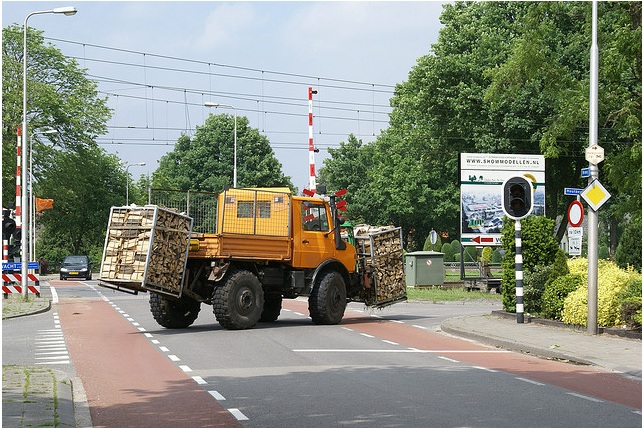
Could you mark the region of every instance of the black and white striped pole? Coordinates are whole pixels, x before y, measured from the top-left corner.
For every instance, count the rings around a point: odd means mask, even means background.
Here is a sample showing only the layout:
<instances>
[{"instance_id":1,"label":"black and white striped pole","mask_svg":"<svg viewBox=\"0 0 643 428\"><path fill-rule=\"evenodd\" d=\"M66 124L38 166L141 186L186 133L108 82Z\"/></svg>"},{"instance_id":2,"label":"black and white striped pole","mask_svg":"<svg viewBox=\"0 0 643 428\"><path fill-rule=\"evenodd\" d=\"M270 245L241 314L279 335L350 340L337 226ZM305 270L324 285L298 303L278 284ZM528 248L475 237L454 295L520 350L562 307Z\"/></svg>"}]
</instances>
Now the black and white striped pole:
<instances>
[{"instance_id":1,"label":"black and white striped pole","mask_svg":"<svg viewBox=\"0 0 643 428\"><path fill-rule=\"evenodd\" d=\"M515 226L515 273L516 285L515 289L516 297L516 317L517 323L524 323L524 302L523 279L523 262L522 253L521 230L521 221L516 219Z\"/></svg>"},{"instance_id":2,"label":"black and white striped pole","mask_svg":"<svg viewBox=\"0 0 643 428\"><path fill-rule=\"evenodd\" d=\"M508 178L503 184L502 201L503 211L507 216L515 221L515 255L516 285L515 289L516 295L516 314L517 323L524 323L524 303L523 280L523 264L522 249L521 224L520 220L530 215L533 209L533 191L532 185L526 178L519 176Z\"/></svg>"}]
</instances>

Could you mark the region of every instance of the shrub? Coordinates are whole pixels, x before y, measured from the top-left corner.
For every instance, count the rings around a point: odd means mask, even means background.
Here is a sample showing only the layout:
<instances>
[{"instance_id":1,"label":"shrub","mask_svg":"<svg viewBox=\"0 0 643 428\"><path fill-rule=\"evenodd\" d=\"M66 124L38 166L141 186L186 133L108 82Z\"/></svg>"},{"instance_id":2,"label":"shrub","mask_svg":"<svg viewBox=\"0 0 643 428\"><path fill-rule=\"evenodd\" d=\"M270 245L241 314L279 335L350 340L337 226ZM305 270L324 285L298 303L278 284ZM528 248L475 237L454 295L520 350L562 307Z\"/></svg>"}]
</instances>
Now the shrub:
<instances>
[{"instance_id":1,"label":"shrub","mask_svg":"<svg viewBox=\"0 0 643 428\"><path fill-rule=\"evenodd\" d=\"M474 246L466 246L464 250L463 255L464 259L461 261L466 262L477 262L477 248Z\"/></svg>"},{"instance_id":2,"label":"shrub","mask_svg":"<svg viewBox=\"0 0 643 428\"><path fill-rule=\"evenodd\" d=\"M485 261L490 262L491 260L493 251L491 247L484 247L480 258L481 261Z\"/></svg>"},{"instance_id":3,"label":"shrub","mask_svg":"<svg viewBox=\"0 0 643 428\"><path fill-rule=\"evenodd\" d=\"M549 319L561 320L565 300L569 294L578 289L582 285L582 280L579 275L571 274L567 274L548 282L545 287L542 297L542 315Z\"/></svg>"},{"instance_id":4,"label":"shrub","mask_svg":"<svg viewBox=\"0 0 643 428\"><path fill-rule=\"evenodd\" d=\"M502 253L498 250L494 250L492 254L491 261L494 264L498 264L502 262L503 256L502 258Z\"/></svg>"},{"instance_id":5,"label":"shrub","mask_svg":"<svg viewBox=\"0 0 643 428\"><path fill-rule=\"evenodd\" d=\"M567 261L567 266L570 274L574 274L579 275L583 277L586 283L587 272L588 266L588 262L586 258L579 257L577 258L571 259Z\"/></svg>"},{"instance_id":6,"label":"shrub","mask_svg":"<svg viewBox=\"0 0 643 428\"><path fill-rule=\"evenodd\" d=\"M621 302L619 310L620 317L629 328L641 331L641 314L642 304L641 300L642 288L642 283L641 279L631 279L628 283L621 291L618 296Z\"/></svg>"},{"instance_id":7,"label":"shrub","mask_svg":"<svg viewBox=\"0 0 643 428\"><path fill-rule=\"evenodd\" d=\"M451 244L450 243L446 243L442 245L441 251L444 255L444 262L453 262L454 260L454 256L455 252Z\"/></svg>"},{"instance_id":8,"label":"shrub","mask_svg":"<svg viewBox=\"0 0 643 428\"><path fill-rule=\"evenodd\" d=\"M549 265L553 263L559 248L554 232L555 221L541 216L531 216L521 221L522 229L522 241L523 271L528 271L538 265ZM502 262L502 292L503 306L506 311L515 312L515 222L505 218L502 232L503 236L502 247L505 252Z\"/></svg>"},{"instance_id":9,"label":"shrub","mask_svg":"<svg viewBox=\"0 0 643 428\"><path fill-rule=\"evenodd\" d=\"M641 276L631 267L624 269L619 268L613 261L598 260L598 308L597 319L598 325L608 327L618 325L623 325L627 322L620 317L620 308L623 300L621 294L631 280L640 280ZM584 262L584 274L577 274L581 279L581 287L569 294L565 300L561 318L565 323L580 325L587 325L587 259L579 259L570 264L570 272L581 270Z\"/></svg>"},{"instance_id":10,"label":"shrub","mask_svg":"<svg viewBox=\"0 0 643 428\"><path fill-rule=\"evenodd\" d=\"M424 243L423 250L424 251L438 251L442 248L442 243L440 235L438 234L436 242L436 244L431 244L430 239L430 235L426 238Z\"/></svg>"},{"instance_id":11,"label":"shrub","mask_svg":"<svg viewBox=\"0 0 643 428\"><path fill-rule=\"evenodd\" d=\"M627 225L619 241L614 257L615 261L620 268L625 268L629 265L633 266L637 271L641 272L642 258L642 245L641 218L630 221Z\"/></svg>"},{"instance_id":12,"label":"shrub","mask_svg":"<svg viewBox=\"0 0 643 428\"><path fill-rule=\"evenodd\" d=\"M552 281L561 276L569 274L570 270L568 266L568 258L566 254L562 249L558 248L554 260L553 264L551 266L550 276L548 279Z\"/></svg>"},{"instance_id":13,"label":"shrub","mask_svg":"<svg viewBox=\"0 0 643 428\"><path fill-rule=\"evenodd\" d=\"M532 314L541 312L541 300L547 281L550 277L552 270L552 266L544 266L540 265L533 268L532 270L525 272L524 283L524 297L525 311Z\"/></svg>"},{"instance_id":14,"label":"shrub","mask_svg":"<svg viewBox=\"0 0 643 428\"><path fill-rule=\"evenodd\" d=\"M455 239L451 242L452 248L453 246L454 253L459 253L460 251L460 247L461 245L459 240Z\"/></svg>"}]
</instances>

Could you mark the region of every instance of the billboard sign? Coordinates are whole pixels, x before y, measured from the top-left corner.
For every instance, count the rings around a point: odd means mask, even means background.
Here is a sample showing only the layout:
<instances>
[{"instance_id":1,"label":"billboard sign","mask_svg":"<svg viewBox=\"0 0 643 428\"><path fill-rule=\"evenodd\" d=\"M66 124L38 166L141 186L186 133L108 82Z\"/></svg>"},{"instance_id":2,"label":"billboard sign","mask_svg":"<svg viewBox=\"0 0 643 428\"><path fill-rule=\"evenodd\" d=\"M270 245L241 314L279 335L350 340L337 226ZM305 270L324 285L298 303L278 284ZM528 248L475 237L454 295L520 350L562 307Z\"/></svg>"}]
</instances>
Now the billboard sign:
<instances>
[{"instance_id":1,"label":"billboard sign","mask_svg":"<svg viewBox=\"0 0 643 428\"><path fill-rule=\"evenodd\" d=\"M545 160L543 155L460 153L461 215L461 244L480 246L482 245L497 246L502 245L502 237L501 233L504 215L502 201L503 183L511 177L520 176L528 180L533 185L533 210L531 215L545 215Z\"/></svg>"}]
</instances>

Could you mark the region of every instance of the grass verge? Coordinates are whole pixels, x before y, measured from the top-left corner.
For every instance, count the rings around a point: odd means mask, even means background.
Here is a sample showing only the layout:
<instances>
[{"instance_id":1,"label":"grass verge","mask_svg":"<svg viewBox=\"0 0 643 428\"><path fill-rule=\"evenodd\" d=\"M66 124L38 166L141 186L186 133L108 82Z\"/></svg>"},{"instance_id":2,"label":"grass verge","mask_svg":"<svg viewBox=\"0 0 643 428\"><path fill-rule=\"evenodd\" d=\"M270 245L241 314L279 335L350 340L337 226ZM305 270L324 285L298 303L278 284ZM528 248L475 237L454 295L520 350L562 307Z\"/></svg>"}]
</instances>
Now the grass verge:
<instances>
[{"instance_id":1,"label":"grass verge","mask_svg":"<svg viewBox=\"0 0 643 428\"><path fill-rule=\"evenodd\" d=\"M501 294L495 294L473 290L469 291L464 288L444 288L435 286L437 287L407 287L407 298L410 300L421 300L428 301L433 303L449 301L460 301L483 300L497 302L501 302L502 298Z\"/></svg>"}]
</instances>

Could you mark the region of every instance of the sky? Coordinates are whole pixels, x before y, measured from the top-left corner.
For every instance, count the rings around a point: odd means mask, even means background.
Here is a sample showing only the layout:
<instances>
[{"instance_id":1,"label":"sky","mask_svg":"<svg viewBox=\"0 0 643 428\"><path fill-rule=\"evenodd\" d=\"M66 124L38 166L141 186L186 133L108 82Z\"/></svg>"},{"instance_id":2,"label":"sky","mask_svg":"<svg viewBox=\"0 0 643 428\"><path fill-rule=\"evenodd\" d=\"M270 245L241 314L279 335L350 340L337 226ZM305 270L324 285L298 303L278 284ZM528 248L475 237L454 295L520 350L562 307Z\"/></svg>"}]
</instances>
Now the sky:
<instances>
[{"instance_id":1,"label":"sky","mask_svg":"<svg viewBox=\"0 0 643 428\"><path fill-rule=\"evenodd\" d=\"M67 56L75 58L91 79L98 83L99 94L114 111L108 126L109 133L96 141L108 152L117 154L125 165L145 162L146 166L131 166L129 171L135 179L153 172L162 156L171 150L181 134L192 135L210 113L246 116L251 126L267 137L284 172L300 190L309 187L308 121L308 87L313 88L313 143L320 152L315 154L315 167L318 172L328 154L328 148L337 148L352 133L365 143L372 141L388 126L389 102L396 84L404 82L420 57L429 54L438 37L442 3L431 1L325 1L321 2L219 1L61 1L2 1L2 26L22 24L29 13L74 5L79 12L73 16L46 14L30 16L28 25L44 32L45 39ZM225 104L232 107L207 108L205 102ZM238 144L239 157L244 148Z\"/></svg>"}]
</instances>

